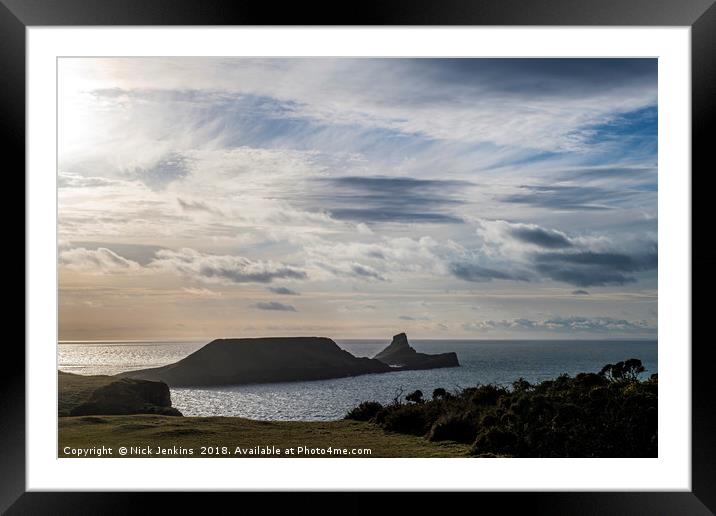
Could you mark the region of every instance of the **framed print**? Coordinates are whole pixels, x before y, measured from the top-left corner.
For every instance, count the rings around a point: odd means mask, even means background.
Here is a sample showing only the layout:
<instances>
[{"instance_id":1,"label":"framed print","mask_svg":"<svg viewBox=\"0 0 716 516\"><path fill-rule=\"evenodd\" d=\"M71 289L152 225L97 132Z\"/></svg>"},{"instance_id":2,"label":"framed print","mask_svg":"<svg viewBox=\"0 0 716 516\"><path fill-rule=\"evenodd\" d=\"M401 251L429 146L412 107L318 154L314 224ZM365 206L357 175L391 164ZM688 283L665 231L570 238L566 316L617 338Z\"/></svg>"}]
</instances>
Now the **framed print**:
<instances>
[{"instance_id":1,"label":"framed print","mask_svg":"<svg viewBox=\"0 0 716 516\"><path fill-rule=\"evenodd\" d=\"M708 320L702 304L692 303L691 277L713 261L705 248L692 256L692 237L706 223L693 202L710 190L692 186L712 162L706 135L713 122L715 9L710 1L645 3L539 2L529 11L507 2L368 5L352 18L311 8L273 13L256 7L188 2L95 4L4 1L2 12L6 151L26 170L26 349L10 349L2 446L4 507L13 513L116 509L138 503L138 491L462 491L514 507L525 504L541 512L569 512L587 504L599 511L707 514L714 508L713 387L709 379L710 350L693 333L692 320ZM526 492L507 502L493 491ZM710 274L703 273L695 291L709 289Z\"/></svg>"}]
</instances>

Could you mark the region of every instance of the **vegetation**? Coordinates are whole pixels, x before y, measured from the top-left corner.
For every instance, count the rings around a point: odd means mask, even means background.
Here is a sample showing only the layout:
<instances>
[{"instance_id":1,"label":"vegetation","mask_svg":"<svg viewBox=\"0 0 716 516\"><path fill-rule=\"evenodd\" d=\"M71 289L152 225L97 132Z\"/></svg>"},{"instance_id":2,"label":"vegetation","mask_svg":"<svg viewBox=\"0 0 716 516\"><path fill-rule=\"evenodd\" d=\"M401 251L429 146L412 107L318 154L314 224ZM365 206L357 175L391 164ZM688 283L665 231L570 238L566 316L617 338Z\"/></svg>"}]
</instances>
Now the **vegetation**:
<instances>
[{"instance_id":1,"label":"vegetation","mask_svg":"<svg viewBox=\"0 0 716 516\"><path fill-rule=\"evenodd\" d=\"M346 420L318 422L278 421L257 421L233 417L179 417L148 415L59 417L59 441L58 456L63 457L74 456L72 450L104 446L112 449L108 457L120 457L119 447L125 447L129 450L126 457L142 456L135 448L153 449L152 457L187 457L191 458L222 457L346 457L340 454L317 454L306 451L301 452L298 448L370 449L370 453L351 454L347 456L359 458L400 457L468 457L469 446L450 442L431 442L419 437L386 432L375 425L365 422ZM269 445L281 449L294 448L297 454L250 454L250 450ZM173 452L167 455L156 452L160 448ZM244 453L237 453L237 448L241 448Z\"/></svg>"},{"instance_id":2,"label":"vegetation","mask_svg":"<svg viewBox=\"0 0 716 516\"><path fill-rule=\"evenodd\" d=\"M114 377L101 375L93 376L80 375L58 371L58 416L68 416L72 409L88 401L96 389L110 384L117 380Z\"/></svg>"},{"instance_id":3,"label":"vegetation","mask_svg":"<svg viewBox=\"0 0 716 516\"><path fill-rule=\"evenodd\" d=\"M406 396L404 402L397 398L385 407L376 402L365 402L349 412L346 418L369 422L390 432L420 436L434 442L453 442L471 444L470 454L478 456L556 457L657 457L657 411L658 379L656 373L645 380L639 379L645 369L638 358L607 365L598 373L581 373L573 377L566 375L534 385L521 378L514 382L510 388L493 385L481 385L449 393L443 389L435 389L431 400L424 400L420 390Z\"/></svg>"}]
</instances>

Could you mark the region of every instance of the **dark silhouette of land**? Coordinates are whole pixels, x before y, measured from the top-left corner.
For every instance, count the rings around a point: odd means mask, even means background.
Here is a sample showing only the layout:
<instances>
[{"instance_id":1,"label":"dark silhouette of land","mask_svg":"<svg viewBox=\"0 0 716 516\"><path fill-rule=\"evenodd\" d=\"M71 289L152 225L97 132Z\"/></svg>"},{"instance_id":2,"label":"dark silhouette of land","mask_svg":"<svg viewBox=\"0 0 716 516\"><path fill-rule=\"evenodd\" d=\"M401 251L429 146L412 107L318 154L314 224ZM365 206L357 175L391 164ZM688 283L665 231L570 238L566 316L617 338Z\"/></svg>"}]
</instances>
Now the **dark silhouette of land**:
<instances>
[{"instance_id":1,"label":"dark silhouette of land","mask_svg":"<svg viewBox=\"0 0 716 516\"><path fill-rule=\"evenodd\" d=\"M428 369L459 366L458 359L456 353L452 352L437 354L431 354L419 353L409 345L407 337L405 333L401 333L394 336L391 344L373 358L391 366L395 366L404 370L408 369L413 370Z\"/></svg>"},{"instance_id":2,"label":"dark silhouette of land","mask_svg":"<svg viewBox=\"0 0 716 516\"><path fill-rule=\"evenodd\" d=\"M165 383L125 378L119 380L109 376L83 376L59 371L58 385L59 399L58 411L60 416L111 415L153 414L168 416L183 416L178 410L171 406L171 400L169 388Z\"/></svg>"},{"instance_id":3,"label":"dark silhouette of land","mask_svg":"<svg viewBox=\"0 0 716 516\"><path fill-rule=\"evenodd\" d=\"M432 355L418 353L408 345L407 337L403 333L396 336L391 344L374 358L357 357L342 349L332 339L321 337L292 337L225 339L215 340L178 362L163 367L120 373L119 377L165 382L170 386L208 386L319 380L415 369L424 369L460 366L455 353Z\"/></svg>"}]
</instances>

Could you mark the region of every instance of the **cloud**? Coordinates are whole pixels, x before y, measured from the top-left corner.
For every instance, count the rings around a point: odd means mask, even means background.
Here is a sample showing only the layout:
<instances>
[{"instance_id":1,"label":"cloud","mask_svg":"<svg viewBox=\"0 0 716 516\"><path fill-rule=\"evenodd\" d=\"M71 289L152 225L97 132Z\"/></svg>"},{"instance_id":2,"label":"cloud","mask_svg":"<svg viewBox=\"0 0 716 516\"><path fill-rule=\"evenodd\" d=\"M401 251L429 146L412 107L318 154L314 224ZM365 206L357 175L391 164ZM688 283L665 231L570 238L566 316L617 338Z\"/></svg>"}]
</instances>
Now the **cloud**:
<instances>
[{"instance_id":1,"label":"cloud","mask_svg":"<svg viewBox=\"0 0 716 516\"><path fill-rule=\"evenodd\" d=\"M329 243L322 240L304 247L304 251L310 256L309 263L340 277L349 277L387 281L399 274L413 274L420 273L439 276L449 275L464 281L475 283L502 280L526 282L557 281L580 287L618 285L635 282L637 272L653 270L657 265L657 251L655 242L634 240L618 246L609 239L597 234L569 235L559 230L532 224L482 220L477 225L478 246L467 247L451 240L440 241L428 236L416 239L404 237L394 238L384 237L369 243L357 242ZM326 255L332 257L330 262L325 260Z\"/></svg>"},{"instance_id":2,"label":"cloud","mask_svg":"<svg viewBox=\"0 0 716 516\"><path fill-rule=\"evenodd\" d=\"M183 288L182 291L193 296L210 298L217 297L221 297L223 293L204 288Z\"/></svg>"},{"instance_id":3,"label":"cloud","mask_svg":"<svg viewBox=\"0 0 716 516\"><path fill-rule=\"evenodd\" d=\"M643 193L631 190L612 190L604 188L591 186L574 186L552 185L550 186L521 186L522 193L516 193L503 196L499 198L500 201L515 204L522 204L549 209L571 211L597 211L613 209L617 205L622 204Z\"/></svg>"},{"instance_id":4,"label":"cloud","mask_svg":"<svg viewBox=\"0 0 716 516\"><path fill-rule=\"evenodd\" d=\"M571 333L576 332L619 333L653 333L657 329L644 320L632 321L607 317L590 317L572 316L570 317L555 317L542 320L533 320L524 318L504 320L489 320L463 324L464 329L470 331L510 330L527 331L542 331Z\"/></svg>"},{"instance_id":5,"label":"cloud","mask_svg":"<svg viewBox=\"0 0 716 516\"><path fill-rule=\"evenodd\" d=\"M655 182L657 178L657 168L648 166L602 166L598 167L586 167L576 168L560 173L559 179L562 181L578 182L605 182L617 180L625 180L638 183L647 182Z\"/></svg>"},{"instance_id":6,"label":"cloud","mask_svg":"<svg viewBox=\"0 0 716 516\"><path fill-rule=\"evenodd\" d=\"M94 177L65 172L60 172L58 175L57 184L58 188L97 188L115 186L120 182L104 177Z\"/></svg>"},{"instance_id":7,"label":"cloud","mask_svg":"<svg viewBox=\"0 0 716 516\"><path fill-rule=\"evenodd\" d=\"M539 247L554 249L555 248L565 248L572 247L570 240L562 233L558 231L544 229L535 225L515 225L510 230L512 237L523 242L533 244Z\"/></svg>"},{"instance_id":8,"label":"cloud","mask_svg":"<svg viewBox=\"0 0 716 516\"><path fill-rule=\"evenodd\" d=\"M252 260L245 257L230 255L218 255L204 254L192 249L185 248L178 251L166 250L159 251L155 260L149 265L154 268L166 270L202 280L230 283L269 283L276 279L294 279L299 280L308 278L306 272L293 266L267 261Z\"/></svg>"},{"instance_id":9,"label":"cloud","mask_svg":"<svg viewBox=\"0 0 716 516\"><path fill-rule=\"evenodd\" d=\"M483 282L490 281L494 279L523 279L504 272L484 267L475 263L464 263L454 263L450 265L450 271L457 278L472 282Z\"/></svg>"},{"instance_id":10,"label":"cloud","mask_svg":"<svg viewBox=\"0 0 716 516\"><path fill-rule=\"evenodd\" d=\"M162 157L155 163L148 167L136 167L133 172L133 175L153 190L163 190L171 183L178 180L186 178L191 172L191 161L185 156L177 152L170 152Z\"/></svg>"},{"instance_id":11,"label":"cloud","mask_svg":"<svg viewBox=\"0 0 716 516\"><path fill-rule=\"evenodd\" d=\"M86 241L72 241L70 246L85 248L85 249L95 251L101 248L105 248L126 259L137 263L143 266L148 264L156 257L156 253L165 248L160 246L143 244L118 243Z\"/></svg>"},{"instance_id":12,"label":"cloud","mask_svg":"<svg viewBox=\"0 0 716 516\"><path fill-rule=\"evenodd\" d=\"M344 305L337 308L337 311L341 313L364 312L374 312L379 309L376 305L368 304L355 304L351 305Z\"/></svg>"},{"instance_id":13,"label":"cloud","mask_svg":"<svg viewBox=\"0 0 716 516\"><path fill-rule=\"evenodd\" d=\"M541 226L533 223L512 222L504 220L495 220L481 219L477 221L476 232L482 243L484 253L490 256L499 256L510 261L523 261L527 253L534 252L535 248L557 250L564 250L574 247L579 243L572 237L560 230Z\"/></svg>"},{"instance_id":14,"label":"cloud","mask_svg":"<svg viewBox=\"0 0 716 516\"><path fill-rule=\"evenodd\" d=\"M398 317L398 319L408 321L426 321L430 320L430 318L425 316L418 316L420 317L414 316L402 315Z\"/></svg>"},{"instance_id":15,"label":"cloud","mask_svg":"<svg viewBox=\"0 0 716 516\"><path fill-rule=\"evenodd\" d=\"M469 265L457 271L456 276L468 280L474 275L476 281L482 278L495 278L525 280L542 280L547 279L566 283L579 287L621 285L637 281L634 273L656 269L658 254L655 242L635 240L627 243L630 249L618 249L610 239L595 235L570 236L561 231L542 227L537 225L484 220L479 222L477 232L483 242L482 253L496 262L501 262L512 272L493 274L494 269L483 270L481 266ZM475 274L469 273L474 268Z\"/></svg>"},{"instance_id":16,"label":"cloud","mask_svg":"<svg viewBox=\"0 0 716 516\"><path fill-rule=\"evenodd\" d=\"M374 268L370 266L355 262L343 262L331 263L319 261L314 264L337 277L359 279L370 281L387 281L387 278Z\"/></svg>"},{"instance_id":17,"label":"cloud","mask_svg":"<svg viewBox=\"0 0 716 516\"><path fill-rule=\"evenodd\" d=\"M350 271L353 275L363 277L384 281L385 279L381 274L374 269L368 266L356 263L350 265Z\"/></svg>"},{"instance_id":18,"label":"cloud","mask_svg":"<svg viewBox=\"0 0 716 516\"><path fill-rule=\"evenodd\" d=\"M75 248L61 250L59 254L59 264L68 268L88 273L97 274L130 273L136 273L141 271L141 266L136 262L127 259L106 248L90 249L79 247Z\"/></svg>"},{"instance_id":19,"label":"cloud","mask_svg":"<svg viewBox=\"0 0 716 516\"><path fill-rule=\"evenodd\" d=\"M360 223L356 224L356 229L359 234L369 235L374 233L373 232L369 226L364 223Z\"/></svg>"},{"instance_id":20,"label":"cloud","mask_svg":"<svg viewBox=\"0 0 716 516\"><path fill-rule=\"evenodd\" d=\"M189 212L194 212L198 211L221 215L221 211L208 205L207 203L199 201L195 201L185 200L181 198L177 198L177 201L182 209L183 210Z\"/></svg>"},{"instance_id":21,"label":"cloud","mask_svg":"<svg viewBox=\"0 0 716 516\"><path fill-rule=\"evenodd\" d=\"M476 73L480 78L480 84L485 85L488 90L521 97L530 93L540 98L549 97L560 99L587 96L604 90L621 89L628 85L636 87L653 87L657 72L656 60L652 59L549 59L515 58L513 59L458 59L428 60L426 66L441 70L442 78L446 82L458 80L474 80Z\"/></svg>"},{"instance_id":22,"label":"cloud","mask_svg":"<svg viewBox=\"0 0 716 516\"><path fill-rule=\"evenodd\" d=\"M538 272L554 280L565 282L580 287L615 285L621 285L637 281L633 273L640 271L655 269L657 265L658 255L655 250L645 255L628 255L624 253L584 251L565 253L538 253L533 255L534 264L533 265Z\"/></svg>"},{"instance_id":23,"label":"cloud","mask_svg":"<svg viewBox=\"0 0 716 516\"><path fill-rule=\"evenodd\" d=\"M287 295L296 296L301 295L297 292L293 290L286 287L269 287L267 290L276 294L283 295Z\"/></svg>"},{"instance_id":24,"label":"cloud","mask_svg":"<svg viewBox=\"0 0 716 516\"><path fill-rule=\"evenodd\" d=\"M462 196L466 188L472 186L470 182L454 180L420 179L405 177L371 176L347 176L343 177L315 179L315 182L323 188L319 192L308 195L321 209L326 209L335 219L355 221L363 224L392 222L401 223L462 223L463 219L451 212L452 209L464 203Z\"/></svg>"},{"instance_id":25,"label":"cloud","mask_svg":"<svg viewBox=\"0 0 716 516\"><path fill-rule=\"evenodd\" d=\"M279 303L279 302L272 301L270 302L257 302L254 306L260 310L271 311L284 311L295 312L297 311L295 307L291 305Z\"/></svg>"},{"instance_id":26,"label":"cloud","mask_svg":"<svg viewBox=\"0 0 716 516\"><path fill-rule=\"evenodd\" d=\"M141 60L95 60L82 66L94 71L112 63L115 77L124 78L122 90L114 84L94 90L96 99L153 112L152 103L170 106L172 113L194 110L206 125L233 127L246 124L243 144L257 146L258 141L294 139L301 143L313 132L312 142L325 135L324 125L342 128L346 134L337 134L335 140L346 145L361 145L354 128L399 132L405 135L417 134L430 139L473 143L486 142L497 146L514 145L550 150L583 149L591 140L578 129L607 123L620 115L655 105L657 97L657 59L340 59L152 58ZM276 121L270 128L256 122L268 119ZM333 138L323 138L329 146Z\"/></svg>"},{"instance_id":27,"label":"cloud","mask_svg":"<svg viewBox=\"0 0 716 516\"><path fill-rule=\"evenodd\" d=\"M416 238L383 236L370 242L342 242L336 243L323 240L308 246L304 249L311 258L311 262L325 270L332 271L339 276L359 276L381 280L388 280L392 275L421 273L441 276L450 275L449 263L471 259L470 253L462 246L451 240L439 241L429 236ZM325 260L326 255L331 257L330 263Z\"/></svg>"},{"instance_id":28,"label":"cloud","mask_svg":"<svg viewBox=\"0 0 716 516\"><path fill-rule=\"evenodd\" d=\"M61 111L70 112L59 131L59 237L96 254L101 247L117 256L94 256L93 270L134 270L147 276L141 282L107 278L118 290L164 288L186 305L211 296L202 286L218 291L225 288L264 291L264 300L307 301L300 308L305 326L336 315L334 334L350 335L339 326L358 322L367 316L380 326L430 313L432 323L416 324L425 332L443 320L457 336L462 320L534 317L535 298L549 300L539 309L570 316L575 306L602 310L591 314L640 319L656 301L656 198L657 60L616 59L376 59L114 58L110 59L67 59L60 63ZM595 302L568 294L589 286L613 286ZM234 332L231 315L196 312L197 325L214 318ZM358 303L366 313L342 317L335 311ZM430 310L411 310L411 298L429 301ZM469 310L476 294L482 299L480 312ZM87 283L97 280L65 274L65 278Z\"/></svg>"}]
</instances>

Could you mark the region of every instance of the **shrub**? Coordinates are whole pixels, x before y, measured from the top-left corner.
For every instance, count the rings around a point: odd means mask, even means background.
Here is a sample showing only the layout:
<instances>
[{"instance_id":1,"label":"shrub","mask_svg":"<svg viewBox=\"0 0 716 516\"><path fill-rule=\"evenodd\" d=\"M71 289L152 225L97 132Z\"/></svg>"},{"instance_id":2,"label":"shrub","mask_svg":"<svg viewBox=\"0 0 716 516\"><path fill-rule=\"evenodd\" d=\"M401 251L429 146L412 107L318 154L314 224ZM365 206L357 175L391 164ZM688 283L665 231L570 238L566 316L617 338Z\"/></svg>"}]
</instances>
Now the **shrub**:
<instances>
[{"instance_id":1,"label":"shrub","mask_svg":"<svg viewBox=\"0 0 716 516\"><path fill-rule=\"evenodd\" d=\"M516 449L519 439L516 434L509 430L498 427L492 427L479 433L473 445L471 453L478 454L492 453L501 455L506 454L512 454Z\"/></svg>"},{"instance_id":2,"label":"shrub","mask_svg":"<svg viewBox=\"0 0 716 516\"><path fill-rule=\"evenodd\" d=\"M521 377L520 378L512 383L513 390L517 392L519 392L529 390L532 386L528 381Z\"/></svg>"},{"instance_id":3,"label":"shrub","mask_svg":"<svg viewBox=\"0 0 716 516\"><path fill-rule=\"evenodd\" d=\"M449 396L448 395L447 391L443 388L437 388L433 390L432 397L434 399L446 398Z\"/></svg>"},{"instance_id":4,"label":"shrub","mask_svg":"<svg viewBox=\"0 0 716 516\"><path fill-rule=\"evenodd\" d=\"M488 413L488 414L483 415L481 419L480 420L480 427L489 428L497 424L498 421L496 416L492 413Z\"/></svg>"},{"instance_id":5,"label":"shrub","mask_svg":"<svg viewBox=\"0 0 716 516\"><path fill-rule=\"evenodd\" d=\"M425 435L429 428L429 423L427 413L423 408L421 404L399 404L399 405L390 405L382 416L382 425L386 430L394 432L416 435Z\"/></svg>"},{"instance_id":6,"label":"shrub","mask_svg":"<svg viewBox=\"0 0 716 516\"><path fill-rule=\"evenodd\" d=\"M599 373L611 382L634 382L638 380L639 375L645 371L641 361L633 358L623 362L619 362L615 364L608 364L604 366Z\"/></svg>"},{"instance_id":7,"label":"shrub","mask_svg":"<svg viewBox=\"0 0 716 516\"><path fill-rule=\"evenodd\" d=\"M432 441L440 441L449 440L464 443L470 443L474 441L477 434L477 426L476 419L470 415L458 414L444 414L432 425L427 438Z\"/></svg>"},{"instance_id":8,"label":"shrub","mask_svg":"<svg viewBox=\"0 0 716 516\"><path fill-rule=\"evenodd\" d=\"M408 401L416 403L422 403L424 402L423 398L423 394L421 390L417 390L413 392L406 395L405 398Z\"/></svg>"},{"instance_id":9,"label":"shrub","mask_svg":"<svg viewBox=\"0 0 716 516\"><path fill-rule=\"evenodd\" d=\"M511 388L489 385L466 388L449 394L443 389L434 389L432 399L424 400L420 390L405 396L410 403L401 403L398 397L386 407L374 402L363 402L346 416L351 419L368 420L390 431L424 436L433 441L449 440L466 443L473 442L472 453L479 456L562 457L656 457L658 446L658 377L654 375L642 381L638 377L644 370L639 360L632 359L605 366L600 373L581 373L573 377L565 375L533 385L518 379Z\"/></svg>"},{"instance_id":10,"label":"shrub","mask_svg":"<svg viewBox=\"0 0 716 516\"><path fill-rule=\"evenodd\" d=\"M494 385L482 385L471 391L470 398L475 405L495 405L501 396L508 394L507 390L501 387L498 387Z\"/></svg>"},{"instance_id":11,"label":"shrub","mask_svg":"<svg viewBox=\"0 0 716 516\"><path fill-rule=\"evenodd\" d=\"M349 411L345 418L360 421L368 421L374 418L384 407L379 402L371 401L364 401Z\"/></svg>"}]
</instances>

